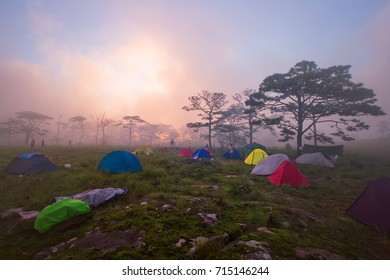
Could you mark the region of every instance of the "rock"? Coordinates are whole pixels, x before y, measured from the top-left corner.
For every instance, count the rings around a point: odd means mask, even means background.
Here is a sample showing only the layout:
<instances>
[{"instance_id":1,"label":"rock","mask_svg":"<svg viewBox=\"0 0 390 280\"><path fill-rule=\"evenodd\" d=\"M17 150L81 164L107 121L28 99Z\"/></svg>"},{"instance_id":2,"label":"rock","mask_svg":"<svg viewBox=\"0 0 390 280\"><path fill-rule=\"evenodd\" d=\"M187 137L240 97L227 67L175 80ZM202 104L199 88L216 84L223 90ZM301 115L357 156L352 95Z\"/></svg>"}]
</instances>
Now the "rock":
<instances>
[{"instance_id":1,"label":"rock","mask_svg":"<svg viewBox=\"0 0 390 280\"><path fill-rule=\"evenodd\" d=\"M144 206L148 205L148 202L144 201L145 202L141 202L140 205L140 206Z\"/></svg>"},{"instance_id":2,"label":"rock","mask_svg":"<svg viewBox=\"0 0 390 280\"><path fill-rule=\"evenodd\" d=\"M189 255L193 255L195 254L199 256L204 255L206 255L205 256L211 252L214 253L223 249L226 241L229 236L227 233L221 234L223 235L208 237L210 238L200 236L200 237L193 238L191 243L192 247L190 248Z\"/></svg>"},{"instance_id":3,"label":"rock","mask_svg":"<svg viewBox=\"0 0 390 280\"><path fill-rule=\"evenodd\" d=\"M205 223L211 226L215 226L217 222L217 214L211 213L206 213L202 212L204 213L198 213L198 215L202 218Z\"/></svg>"},{"instance_id":4,"label":"rock","mask_svg":"<svg viewBox=\"0 0 390 280\"><path fill-rule=\"evenodd\" d=\"M215 185L203 185L205 186L201 186L200 188L205 189L212 190L210 191L215 191L215 192L219 190L219 186Z\"/></svg>"},{"instance_id":5,"label":"rock","mask_svg":"<svg viewBox=\"0 0 390 280\"><path fill-rule=\"evenodd\" d=\"M251 248L251 249L247 251L251 251L255 248L256 252L252 252L247 255L247 259L254 260L272 260L271 251L271 250L265 247L269 245L267 242L263 242L254 240L246 241L241 241L241 240L236 244L241 244Z\"/></svg>"},{"instance_id":6,"label":"rock","mask_svg":"<svg viewBox=\"0 0 390 280\"><path fill-rule=\"evenodd\" d=\"M186 240L182 238L181 237L175 245L176 248L181 248L186 242Z\"/></svg>"},{"instance_id":7,"label":"rock","mask_svg":"<svg viewBox=\"0 0 390 280\"><path fill-rule=\"evenodd\" d=\"M340 260L344 259L344 258L336 254L326 250L318 248L304 247L298 247L296 248L295 249L295 255L300 259L311 259L332 260Z\"/></svg>"},{"instance_id":8,"label":"rock","mask_svg":"<svg viewBox=\"0 0 390 280\"><path fill-rule=\"evenodd\" d=\"M259 227L261 228L257 228L256 231L263 233L271 234L275 234L276 233L270 230L266 227Z\"/></svg>"},{"instance_id":9,"label":"rock","mask_svg":"<svg viewBox=\"0 0 390 280\"><path fill-rule=\"evenodd\" d=\"M169 204L166 204L162 206L162 211L168 212L172 211L173 207L173 206Z\"/></svg>"},{"instance_id":10,"label":"rock","mask_svg":"<svg viewBox=\"0 0 390 280\"><path fill-rule=\"evenodd\" d=\"M15 216L16 216L24 209L22 208L14 208L10 209L6 211L1 214L1 218L6 219L4 218L9 218Z\"/></svg>"}]
</instances>

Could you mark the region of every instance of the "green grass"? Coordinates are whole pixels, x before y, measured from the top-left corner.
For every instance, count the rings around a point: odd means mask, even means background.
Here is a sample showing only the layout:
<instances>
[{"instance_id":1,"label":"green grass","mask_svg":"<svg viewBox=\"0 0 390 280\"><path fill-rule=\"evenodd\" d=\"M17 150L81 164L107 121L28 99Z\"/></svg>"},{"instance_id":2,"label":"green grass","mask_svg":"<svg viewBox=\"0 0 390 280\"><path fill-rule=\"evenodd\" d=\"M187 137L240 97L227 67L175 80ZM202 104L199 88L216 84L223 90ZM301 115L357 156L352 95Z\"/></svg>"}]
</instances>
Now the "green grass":
<instances>
[{"instance_id":1,"label":"green grass","mask_svg":"<svg viewBox=\"0 0 390 280\"><path fill-rule=\"evenodd\" d=\"M98 172L96 168L100 160L106 153L122 147L46 147L40 151L51 157L57 163L58 171L46 174L29 176L15 176L0 172L0 214L11 208L20 207L27 211L34 210L39 211L54 201L54 197L75 194L89 189L112 187L126 187L128 193L92 210L94 215L83 222L58 232L50 231L42 235L34 230L32 224L22 223L18 217L0 219L0 259L32 259L37 258L66 259L245 259L253 250L238 242L254 240L267 243L273 259L295 259L295 247L309 247L327 250L348 259L390 259L390 241L386 236L371 229L347 215L345 211L362 191L369 180L390 174L390 155L376 156L350 152L340 161L334 170L313 166L299 166L300 170L314 183L310 188L276 187L270 184L266 177L250 175L253 166L246 165L241 161L223 160L218 153L215 160L192 161L178 158L175 151L138 156L143 168L143 172L112 175L106 172ZM134 248L129 244L121 245L111 251L65 245L54 253L52 248L73 238L81 239L95 228L106 234L131 229L143 233L143 246ZM13 157L29 151L26 147L4 147L0 148L0 169L4 170ZM194 238L205 237L213 240L204 245L194 254L189 254ZM204 223L198 213L216 213L218 220L214 227ZM364 169L356 169L349 164L351 158L364 164ZM256 231L261 227L266 227L275 234ZM174 246L181 238L187 241L180 247ZM283 150L272 149L270 153L287 152ZM72 168L64 168L65 163L70 163Z\"/></svg>"}]
</instances>

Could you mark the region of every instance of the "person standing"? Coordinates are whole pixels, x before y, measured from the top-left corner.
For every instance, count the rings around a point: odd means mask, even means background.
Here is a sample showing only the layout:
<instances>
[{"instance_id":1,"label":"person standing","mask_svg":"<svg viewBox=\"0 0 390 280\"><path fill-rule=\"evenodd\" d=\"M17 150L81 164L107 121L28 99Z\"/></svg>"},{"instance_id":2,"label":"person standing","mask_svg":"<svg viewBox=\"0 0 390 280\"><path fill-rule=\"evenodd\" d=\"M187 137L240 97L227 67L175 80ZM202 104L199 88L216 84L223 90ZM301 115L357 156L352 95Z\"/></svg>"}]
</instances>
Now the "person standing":
<instances>
[{"instance_id":1,"label":"person standing","mask_svg":"<svg viewBox=\"0 0 390 280\"><path fill-rule=\"evenodd\" d=\"M232 143L230 143L230 148L229 152L230 156L230 159L233 159L234 157L234 147Z\"/></svg>"},{"instance_id":2,"label":"person standing","mask_svg":"<svg viewBox=\"0 0 390 280\"><path fill-rule=\"evenodd\" d=\"M35 145L35 140L36 139L32 138L30 144L31 148L34 149Z\"/></svg>"}]
</instances>

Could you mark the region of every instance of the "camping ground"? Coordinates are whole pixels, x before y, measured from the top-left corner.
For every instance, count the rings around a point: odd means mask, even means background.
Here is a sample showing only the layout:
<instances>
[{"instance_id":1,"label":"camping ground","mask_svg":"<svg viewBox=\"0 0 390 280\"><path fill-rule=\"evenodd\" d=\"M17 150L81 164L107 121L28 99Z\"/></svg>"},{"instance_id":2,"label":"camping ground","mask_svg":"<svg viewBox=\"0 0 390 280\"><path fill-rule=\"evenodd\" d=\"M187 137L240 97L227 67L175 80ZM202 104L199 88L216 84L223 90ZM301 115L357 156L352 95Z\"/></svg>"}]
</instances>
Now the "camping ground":
<instances>
[{"instance_id":1,"label":"camping ground","mask_svg":"<svg viewBox=\"0 0 390 280\"><path fill-rule=\"evenodd\" d=\"M246 165L242 160L226 160L221 157L224 151L215 149L216 160L187 160L176 156L178 149L170 149L168 153L156 150L154 154L138 156L143 168L143 172L119 174L96 171L99 161L106 153L120 148L116 147L46 147L36 149L54 160L58 167L58 171L39 175L20 176L10 175L2 172L14 156L30 151L25 147L0 147L0 214L14 208L21 208L26 211L39 211L54 202L54 197L75 194L91 189L112 187L117 188L127 188L127 193L94 208L88 217L44 233L37 232L31 223L24 221L17 215L0 218L0 259L18 260L23 259L160 259L174 260L197 259L351 259L390 259L390 240L387 236L370 228L346 214L346 210L364 189L367 182L390 174L390 153L355 150L347 150L334 169L314 166L299 166L300 170L311 180L313 186L296 188L285 186L277 187L270 184L266 177L250 175L253 166ZM294 160L294 151L275 149L268 149L268 153L286 153ZM363 164L358 167L351 164L351 160ZM64 168L65 164L71 164L71 168Z\"/></svg>"}]
</instances>

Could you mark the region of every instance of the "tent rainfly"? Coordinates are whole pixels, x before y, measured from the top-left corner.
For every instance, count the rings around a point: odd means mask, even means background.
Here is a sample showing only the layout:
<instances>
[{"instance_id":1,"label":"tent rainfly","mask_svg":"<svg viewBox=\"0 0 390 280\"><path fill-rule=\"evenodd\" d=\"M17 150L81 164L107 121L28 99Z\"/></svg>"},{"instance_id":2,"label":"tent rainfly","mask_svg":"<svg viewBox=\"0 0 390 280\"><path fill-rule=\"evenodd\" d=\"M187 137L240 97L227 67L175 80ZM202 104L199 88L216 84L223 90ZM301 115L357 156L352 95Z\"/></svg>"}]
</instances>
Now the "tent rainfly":
<instances>
[{"instance_id":1,"label":"tent rainfly","mask_svg":"<svg viewBox=\"0 0 390 280\"><path fill-rule=\"evenodd\" d=\"M363 191L353 203L346 211L349 215L369 226L369 227L385 234L390 234L390 177L383 178L374 180L367 183L366 187Z\"/></svg>"},{"instance_id":2,"label":"tent rainfly","mask_svg":"<svg viewBox=\"0 0 390 280\"><path fill-rule=\"evenodd\" d=\"M320 166L333 168L334 167L333 163L326 158L321 152L317 152L315 153L309 153L300 155L295 161L297 164L301 164L316 165Z\"/></svg>"},{"instance_id":3,"label":"tent rainfly","mask_svg":"<svg viewBox=\"0 0 390 280\"><path fill-rule=\"evenodd\" d=\"M279 167L282 162L289 159L288 155L282 154L273 154L265 158L256 165L251 172L252 175L270 175Z\"/></svg>"}]
</instances>

